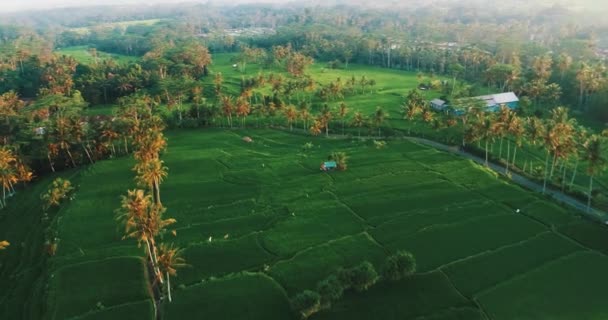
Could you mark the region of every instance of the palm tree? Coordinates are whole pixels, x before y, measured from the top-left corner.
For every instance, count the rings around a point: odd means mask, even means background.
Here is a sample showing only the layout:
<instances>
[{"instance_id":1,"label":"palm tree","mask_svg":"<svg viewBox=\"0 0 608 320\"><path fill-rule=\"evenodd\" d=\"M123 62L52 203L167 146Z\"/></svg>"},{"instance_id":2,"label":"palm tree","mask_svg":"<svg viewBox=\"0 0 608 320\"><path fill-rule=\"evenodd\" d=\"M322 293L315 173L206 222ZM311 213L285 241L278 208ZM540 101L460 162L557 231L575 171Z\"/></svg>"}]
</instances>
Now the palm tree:
<instances>
[{"instance_id":1,"label":"palm tree","mask_svg":"<svg viewBox=\"0 0 608 320\"><path fill-rule=\"evenodd\" d=\"M296 120L298 115L297 109L293 105L289 105L284 111L284 113L291 131L293 131L293 124Z\"/></svg>"},{"instance_id":2,"label":"palm tree","mask_svg":"<svg viewBox=\"0 0 608 320\"><path fill-rule=\"evenodd\" d=\"M573 187L577 173L578 168L581 158L584 158L585 150L585 144L589 138L588 134L585 128L580 125L576 131L575 137L576 149L573 154L575 159L575 164L571 178L569 186L571 188Z\"/></svg>"},{"instance_id":3,"label":"palm tree","mask_svg":"<svg viewBox=\"0 0 608 320\"><path fill-rule=\"evenodd\" d=\"M349 111L348 107L347 106L344 102L342 102L339 107L338 115L339 117L342 121L342 133L344 136L345 129L345 125L346 117Z\"/></svg>"},{"instance_id":4,"label":"palm tree","mask_svg":"<svg viewBox=\"0 0 608 320\"><path fill-rule=\"evenodd\" d=\"M383 107L378 106L372 116L372 120L374 125L378 128L378 136L381 137L381 127L385 120L388 115L382 108Z\"/></svg>"},{"instance_id":5,"label":"palm tree","mask_svg":"<svg viewBox=\"0 0 608 320\"><path fill-rule=\"evenodd\" d=\"M591 211L590 210L592 197L593 186L593 182L594 176L602 172L605 168L606 164L606 160L603 156L603 139L598 135L593 135L589 138L585 144L585 151L584 158L588 164L587 169L590 179L588 194L587 207L587 212Z\"/></svg>"},{"instance_id":6,"label":"palm tree","mask_svg":"<svg viewBox=\"0 0 608 320\"><path fill-rule=\"evenodd\" d=\"M160 271L166 278L168 301L172 303L171 289L170 278L177 275L177 269L183 267L187 266L183 257L183 249L174 246L173 244L169 245L162 243L159 247L158 263L159 265Z\"/></svg>"},{"instance_id":7,"label":"palm tree","mask_svg":"<svg viewBox=\"0 0 608 320\"><path fill-rule=\"evenodd\" d=\"M321 111L321 113L320 118L324 128L325 128L326 137L330 136L329 135L328 133L329 127L329 125L333 117L333 113L332 111L326 103Z\"/></svg>"},{"instance_id":8,"label":"palm tree","mask_svg":"<svg viewBox=\"0 0 608 320\"><path fill-rule=\"evenodd\" d=\"M163 283L162 279L162 275L158 266L157 253L154 238L163 230L168 226L175 223L176 219L161 219L165 209L161 206L154 204L152 200L152 196L148 195L142 190L137 190L128 190L127 196L121 196L121 206L116 212L117 214L116 219L124 225L124 234L123 239L129 238L133 238L137 240L138 244L145 243L149 260L160 282Z\"/></svg>"},{"instance_id":9,"label":"palm tree","mask_svg":"<svg viewBox=\"0 0 608 320\"><path fill-rule=\"evenodd\" d=\"M233 99L229 96L221 96L220 101L221 99L221 105L222 111L224 115L227 119L228 124L232 129L232 115L234 111Z\"/></svg>"},{"instance_id":10,"label":"palm tree","mask_svg":"<svg viewBox=\"0 0 608 320\"><path fill-rule=\"evenodd\" d=\"M167 177L168 173L167 172L168 168L162 164L165 162L157 158L147 159L147 160L138 162L135 166L133 170L137 172L136 181L142 186L149 187L153 195L154 203L157 205L161 205L160 192L160 184L162 183L163 179Z\"/></svg>"},{"instance_id":11,"label":"palm tree","mask_svg":"<svg viewBox=\"0 0 608 320\"><path fill-rule=\"evenodd\" d=\"M520 119L515 112L512 112L505 125L506 132L512 136L515 139L514 144L514 151L512 165L515 166L515 159L517 152L517 148L521 146L521 140L524 133L524 127ZM510 157L510 141L507 141L507 158L505 172L507 174L509 173Z\"/></svg>"},{"instance_id":12,"label":"palm tree","mask_svg":"<svg viewBox=\"0 0 608 320\"><path fill-rule=\"evenodd\" d=\"M313 136L317 136L318 135L322 132L324 125L322 122L323 121L321 118L317 118L313 123L311 127L310 128L310 132Z\"/></svg>"},{"instance_id":13,"label":"palm tree","mask_svg":"<svg viewBox=\"0 0 608 320\"><path fill-rule=\"evenodd\" d=\"M358 133L359 139L361 136L361 127L362 127L366 124L366 120L364 115L361 112L357 111L354 115L352 122L352 125L358 128Z\"/></svg>"}]
</instances>

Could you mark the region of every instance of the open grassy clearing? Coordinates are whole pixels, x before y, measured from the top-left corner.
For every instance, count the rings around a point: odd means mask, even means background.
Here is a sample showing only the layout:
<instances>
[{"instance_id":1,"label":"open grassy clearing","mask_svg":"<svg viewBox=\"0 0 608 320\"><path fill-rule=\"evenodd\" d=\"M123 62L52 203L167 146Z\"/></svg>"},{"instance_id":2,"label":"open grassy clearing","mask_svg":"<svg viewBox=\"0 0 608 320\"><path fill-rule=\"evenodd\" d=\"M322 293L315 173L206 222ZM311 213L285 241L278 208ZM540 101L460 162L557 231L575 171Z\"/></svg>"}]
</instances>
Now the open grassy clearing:
<instances>
[{"instance_id":1,"label":"open grassy clearing","mask_svg":"<svg viewBox=\"0 0 608 320\"><path fill-rule=\"evenodd\" d=\"M174 281L174 302L163 311L165 319L180 319L201 313L215 319L296 319L289 309L287 298L304 289L314 289L317 282L341 267L350 267L366 259L380 269L387 255L398 250L409 250L415 254L421 274L399 282L379 284L363 294L349 293L331 309L314 317L320 319L369 319L371 314L380 319L485 319L475 301L481 302L486 313L501 315L508 311L491 299L502 289L523 300L537 296L515 285L520 277L534 277L538 287L544 287L542 280L564 288L575 282L597 278L600 283L608 280L601 269L589 267L584 274L570 272L568 276L538 278L538 271L567 258L569 268L587 263L585 256L572 252L588 252L585 246L598 246L604 227L592 224L518 187L499 180L492 174L471 162L410 142L390 142L386 149L377 150L370 141L332 140L294 135L272 130L231 131L211 130L183 130L168 134L169 148L163 157L171 173L160 190L168 215L177 219L177 238L167 233L164 241L173 241L185 248L185 257L191 266L180 270ZM60 241L57 255L51 259L51 280L48 304L53 319L111 317L117 319L129 319L131 308L150 313L150 295L142 270L143 248L138 248L132 240L122 240L112 212L119 206L119 196L134 186L131 159L122 158L99 163L82 172L77 180L76 199L62 208L57 226ZM333 151L346 151L350 158L347 172L321 173L318 165ZM560 299L549 300L543 305L522 305L544 315L552 315L552 305L579 293L561 289ZM562 234L578 236L582 229L596 229L599 236L573 241ZM599 317L605 311L599 304L591 303L586 312ZM107 287L122 287L120 295L109 296ZM244 135L252 136L254 143L248 144L241 140ZM301 149L306 141L315 144L311 150ZM592 254L601 263L606 256ZM515 208L522 208L524 214L514 214ZM598 295L599 285L590 288Z\"/></svg>"},{"instance_id":2,"label":"open grassy clearing","mask_svg":"<svg viewBox=\"0 0 608 320\"><path fill-rule=\"evenodd\" d=\"M57 54L71 56L75 59L80 63L88 65L96 63L96 60L89 50L90 48L86 46L74 46L60 49L55 51ZM102 51L97 51L97 60L99 62L105 59L111 59L121 64L125 64L131 62L136 62L140 59L137 57L124 55L111 53L107 53Z\"/></svg>"},{"instance_id":3,"label":"open grassy clearing","mask_svg":"<svg viewBox=\"0 0 608 320\"><path fill-rule=\"evenodd\" d=\"M146 26L154 25L164 20L162 19L149 19L145 20L136 20L126 21L107 23L98 24L93 26L73 28L69 30L80 34L86 34L90 32L95 29L114 29L118 28L123 30L130 26L141 25L148 25Z\"/></svg>"}]
</instances>

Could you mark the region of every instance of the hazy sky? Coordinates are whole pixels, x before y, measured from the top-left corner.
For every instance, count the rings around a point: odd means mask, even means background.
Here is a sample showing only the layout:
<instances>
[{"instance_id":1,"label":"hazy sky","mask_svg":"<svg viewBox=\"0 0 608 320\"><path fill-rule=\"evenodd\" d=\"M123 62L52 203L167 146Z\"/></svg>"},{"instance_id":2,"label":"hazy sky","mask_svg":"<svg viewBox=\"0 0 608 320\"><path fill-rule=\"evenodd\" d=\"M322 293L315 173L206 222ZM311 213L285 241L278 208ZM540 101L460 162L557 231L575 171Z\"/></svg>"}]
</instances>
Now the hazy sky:
<instances>
[{"instance_id":1,"label":"hazy sky","mask_svg":"<svg viewBox=\"0 0 608 320\"><path fill-rule=\"evenodd\" d=\"M193 0L189 1L179 0L79 0L6 0L0 0L0 11L14 11L26 9L34 9L38 8L43 9L57 7L93 5L98 5L102 4L106 5L123 4L133 4L144 3L149 4L153 3L186 2L194 2ZM201 0L196 2L202 2Z\"/></svg>"}]
</instances>

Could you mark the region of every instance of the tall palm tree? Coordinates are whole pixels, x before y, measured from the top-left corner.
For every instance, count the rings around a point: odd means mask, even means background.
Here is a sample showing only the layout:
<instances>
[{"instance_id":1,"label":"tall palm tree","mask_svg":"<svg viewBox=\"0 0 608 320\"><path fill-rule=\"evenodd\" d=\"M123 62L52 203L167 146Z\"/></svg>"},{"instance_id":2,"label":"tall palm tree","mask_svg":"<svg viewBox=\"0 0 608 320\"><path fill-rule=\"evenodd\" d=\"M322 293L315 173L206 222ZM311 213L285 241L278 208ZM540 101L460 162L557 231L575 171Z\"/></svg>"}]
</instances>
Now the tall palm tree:
<instances>
[{"instance_id":1,"label":"tall palm tree","mask_svg":"<svg viewBox=\"0 0 608 320\"><path fill-rule=\"evenodd\" d=\"M342 102L339 107L338 114L339 117L342 121L342 133L344 136L345 128L346 117L349 111L348 107L347 106L344 102Z\"/></svg>"},{"instance_id":2,"label":"tall palm tree","mask_svg":"<svg viewBox=\"0 0 608 320\"><path fill-rule=\"evenodd\" d=\"M594 135L589 138L585 144L585 151L584 158L587 162L587 172L590 178L588 194L587 207L587 212L589 212L591 207L592 194L593 188L593 182L594 176L602 172L605 168L606 164L606 160L603 156L603 139L598 135Z\"/></svg>"},{"instance_id":3,"label":"tall palm tree","mask_svg":"<svg viewBox=\"0 0 608 320\"><path fill-rule=\"evenodd\" d=\"M575 137L575 141L576 145L573 155L575 159L575 163L569 185L570 188L572 188L574 184L577 173L580 160L584 158L585 152L585 144L589 138L586 128L579 126L576 131Z\"/></svg>"},{"instance_id":4,"label":"tall palm tree","mask_svg":"<svg viewBox=\"0 0 608 320\"><path fill-rule=\"evenodd\" d=\"M513 112L507 120L505 127L507 134L514 138L514 149L512 165L515 166L515 158L517 154L518 147L522 146L521 145L522 139L524 132L524 127L520 118L517 114ZM505 173L509 174L510 158L510 141L507 141L507 159L506 164Z\"/></svg>"},{"instance_id":5,"label":"tall palm tree","mask_svg":"<svg viewBox=\"0 0 608 320\"><path fill-rule=\"evenodd\" d=\"M171 285L170 278L177 275L177 269L187 266L185 259L183 257L183 249L174 246L173 244L169 245L162 243L159 247L158 261L161 274L166 277L166 284L168 300L170 302L172 302L171 289Z\"/></svg>"},{"instance_id":6,"label":"tall palm tree","mask_svg":"<svg viewBox=\"0 0 608 320\"><path fill-rule=\"evenodd\" d=\"M168 168L164 165L164 161L157 158L147 159L147 160L138 162L135 166L133 170L137 172L136 181L142 186L149 187L153 195L153 200L156 205L161 205L160 190L160 185L164 179L168 174L167 172Z\"/></svg>"},{"instance_id":7,"label":"tall palm tree","mask_svg":"<svg viewBox=\"0 0 608 320\"><path fill-rule=\"evenodd\" d=\"M358 128L358 133L359 139L361 136L361 128L366 124L366 120L364 115L361 112L357 111L355 113L351 124L356 127Z\"/></svg>"},{"instance_id":8,"label":"tall palm tree","mask_svg":"<svg viewBox=\"0 0 608 320\"><path fill-rule=\"evenodd\" d=\"M293 124L296 120L298 116L298 113L296 107L292 105L290 105L284 110L284 114L290 128L290 131L293 131Z\"/></svg>"},{"instance_id":9,"label":"tall palm tree","mask_svg":"<svg viewBox=\"0 0 608 320\"><path fill-rule=\"evenodd\" d=\"M329 135L328 131L329 129L329 125L333 117L333 113L329 106L325 104L321 111L320 118L325 129L326 137L330 136Z\"/></svg>"},{"instance_id":10,"label":"tall palm tree","mask_svg":"<svg viewBox=\"0 0 608 320\"><path fill-rule=\"evenodd\" d=\"M378 128L378 137L381 137L381 127L388 115L382 108L383 107L378 106L372 116L372 121L374 125Z\"/></svg>"}]
</instances>

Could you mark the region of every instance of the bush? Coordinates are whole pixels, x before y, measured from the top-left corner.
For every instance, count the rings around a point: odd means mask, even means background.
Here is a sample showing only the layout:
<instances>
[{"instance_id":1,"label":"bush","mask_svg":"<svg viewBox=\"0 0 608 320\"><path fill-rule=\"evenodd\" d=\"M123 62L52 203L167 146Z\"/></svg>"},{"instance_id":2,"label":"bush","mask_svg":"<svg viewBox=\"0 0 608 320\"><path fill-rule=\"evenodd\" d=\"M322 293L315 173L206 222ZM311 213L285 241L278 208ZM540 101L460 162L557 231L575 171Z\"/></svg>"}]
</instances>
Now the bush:
<instances>
[{"instance_id":1,"label":"bush","mask_svg":"<svg viewBox=\"0 0 608 320\"><path fill-rule=\"evenodd\" d=\"M297 295L291 299L291 305L294 311L300 315L302 319L306 319L312 315L320 310L321 304L321 296L317 292L306 290Z\"/></svg>"},{"instance_id":2,"label":"bush","mask_svg":"<svg viewBox=\"0 0 608 320\"><path fill-rule=\"evenodd\" d=\"M341 171L343 171L347 170L347 162L348 158L345 152L335 152L330 155L329 159L335 161L337 165L337 169Z\"/></svg>"},{"instance_id":3,"label":"bush","mask_svg":"<svg viewBox=\"0 0 608 320\"><path fill-rule=\"evenodd\" d=\"M343 294L344 288L342 284L334 274L322 281L317 284L317 291L319 292L323 304L330 304L332 301L336 301L341 298Z\"/></svg>"},{"instance_id":4,"label":"bush","mask_svg":"<svg viewBox=\"0 0 608 320\"><path fill-rule=\"evenodd\" d=\"M348 269L340 269L338 272L338 278L342 285L345 290L351 288L356 291L361 292L366 290L370 287L375 284L378 278L378 275L373 265L369 261L365 261L358 266Z\"/></svg>"},{"instance_id":5,"label":"bush","mask_svg":"<svg viewBox=\"0 0 608 320\"><path fill-rule=\"evenodd\" d=\"M395 281L409 276L415 273L416 269L416 262L414 257L410 252L400 251L395 254L388 257L385 264L383 271L383 277L386 279Z\"/></svg>"}]
</instances>

